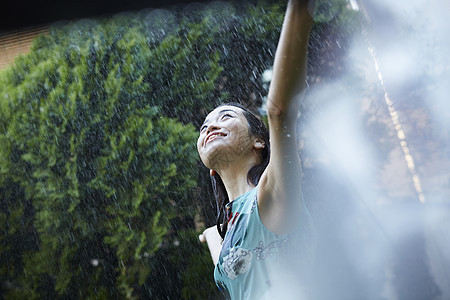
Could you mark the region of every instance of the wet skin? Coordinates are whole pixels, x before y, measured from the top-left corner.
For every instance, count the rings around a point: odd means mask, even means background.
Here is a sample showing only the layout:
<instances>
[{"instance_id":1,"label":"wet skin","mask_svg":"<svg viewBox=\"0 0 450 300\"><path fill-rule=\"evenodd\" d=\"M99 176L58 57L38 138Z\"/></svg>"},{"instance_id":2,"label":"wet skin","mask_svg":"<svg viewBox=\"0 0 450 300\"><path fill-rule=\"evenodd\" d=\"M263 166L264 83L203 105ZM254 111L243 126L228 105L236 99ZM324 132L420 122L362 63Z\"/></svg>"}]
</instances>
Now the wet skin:
<instances>
[{"instance_id":1,"label":"wet skin","mask_svg":"<svg viewBox=\"0 0 450 300\"><path fill-rule=\"evenodd\" d=\"M200 134L197 143L198 152L203 163L209 168L217 171L223 169L227 168L230 164L245 160L252 155L253 141L248 129L248 123L240 108L232 106L221 106L209 113L200 129Z\"/></svg>"}]
</instances>

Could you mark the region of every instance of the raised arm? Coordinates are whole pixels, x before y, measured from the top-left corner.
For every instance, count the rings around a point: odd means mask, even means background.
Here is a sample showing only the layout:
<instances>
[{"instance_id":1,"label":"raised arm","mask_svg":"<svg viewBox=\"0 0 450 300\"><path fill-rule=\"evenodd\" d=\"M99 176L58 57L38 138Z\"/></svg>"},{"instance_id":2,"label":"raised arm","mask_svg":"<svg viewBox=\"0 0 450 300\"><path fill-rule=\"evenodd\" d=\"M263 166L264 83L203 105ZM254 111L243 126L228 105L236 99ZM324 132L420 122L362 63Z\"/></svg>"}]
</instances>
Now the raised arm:
<instances>
[{"instance_id":1,"label":"raised arm","mask_svg":"<svg viewBox=\"0 0 450 300\"><path fill-rule=\"evenodd\" d=\"M313 20L308 11L306 0L289 0L281 34L274 61L273 74L268 96L267 108L268 112L271 149L270 162L260 181L258 192L258 206L261 218L265 226L270 230L277 233L284 233L294 227L301 215L301 179L302 173L300 161L297 153L296 136L296 122L299 106L299 100L297 96L304 90L305 86L307 59L307 47Z\"/></svg>"}]
</instances>

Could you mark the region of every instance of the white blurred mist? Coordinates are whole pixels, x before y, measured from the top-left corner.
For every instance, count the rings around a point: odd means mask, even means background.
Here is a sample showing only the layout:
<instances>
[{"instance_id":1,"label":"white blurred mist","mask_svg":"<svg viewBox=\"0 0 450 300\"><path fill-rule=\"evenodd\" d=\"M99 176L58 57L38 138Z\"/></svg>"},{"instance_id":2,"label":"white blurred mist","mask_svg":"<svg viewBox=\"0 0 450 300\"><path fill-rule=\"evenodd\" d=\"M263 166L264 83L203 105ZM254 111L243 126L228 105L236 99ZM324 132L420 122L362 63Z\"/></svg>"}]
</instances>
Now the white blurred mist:
<instances>
[{"instance_id":1,"label":"white blurred mist","mask_svg":"<svg viewBox=\"0 0 450 300\"><path fill-rule=\"evenodd\" d=\"M351 81L353 74L345 74L340 79L314 86L310 91L307 100L313 108L306 125L302 126L304 143L304 165L312 171L310 181L321 186L308 193L307 197L318 229L318 238L316 270L311 275L316 286L315 299L450 299L450 43L450 1L390 0L357 1L370 19L365 38L355 37L354 46L349 53L355 59L349 64L361 64L358 69L365 70L361 81ZM369 86L377 86L372 95L358 92ZM400 129L406 137L402 140L398 137ZM374 50L375 56L370 55L369 46ZM393 124L393 110L398 122ZM376 63L382 76L377 75ZM378 129L370 131L376 123ZM392 103L386 102L387 96Z\"/></svg>"}]
</instances>

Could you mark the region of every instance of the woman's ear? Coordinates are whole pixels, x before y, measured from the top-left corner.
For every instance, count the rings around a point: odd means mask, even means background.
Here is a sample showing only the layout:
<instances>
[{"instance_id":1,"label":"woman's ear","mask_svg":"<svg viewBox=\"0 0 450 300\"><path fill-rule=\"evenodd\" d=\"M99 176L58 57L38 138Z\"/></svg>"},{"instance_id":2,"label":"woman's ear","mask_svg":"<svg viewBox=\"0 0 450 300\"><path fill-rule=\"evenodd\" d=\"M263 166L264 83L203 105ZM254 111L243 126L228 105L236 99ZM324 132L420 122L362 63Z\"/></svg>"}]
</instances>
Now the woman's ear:
<instances>
[{"instance_id":1,"label":"woman's ear","mask_svg":"<svg viewBox=\"0 0 450 300\"><path fill-rule=\"evenodd\" d=\"M256 139L254 143L253 148L259 150L265 148L265 144L263 140L259 139Z\"/></svg>"}]
</instances>

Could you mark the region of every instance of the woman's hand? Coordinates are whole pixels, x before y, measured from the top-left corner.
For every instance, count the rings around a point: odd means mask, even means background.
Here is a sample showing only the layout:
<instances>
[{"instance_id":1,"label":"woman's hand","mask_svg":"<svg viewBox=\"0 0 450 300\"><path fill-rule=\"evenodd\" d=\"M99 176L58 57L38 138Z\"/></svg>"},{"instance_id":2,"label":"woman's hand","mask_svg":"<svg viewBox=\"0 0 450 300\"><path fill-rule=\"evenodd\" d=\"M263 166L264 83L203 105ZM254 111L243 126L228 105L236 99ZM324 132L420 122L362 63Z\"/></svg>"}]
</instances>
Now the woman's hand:
<instances>
[{"instance_id":1,"label":"woman's hand","mask_svg":"<svg viewBox=\"0 0 450 300\"><path fill-rule=\"evenodd\" d=\"M207 228L203 233L199 235L199 238L200 242L204 243L206 242L210 251L210 252L214 265L216 265L218 261L222 246L222 239L218 232L216 225L211 227Z\"/></svg>"}]
</instances>

